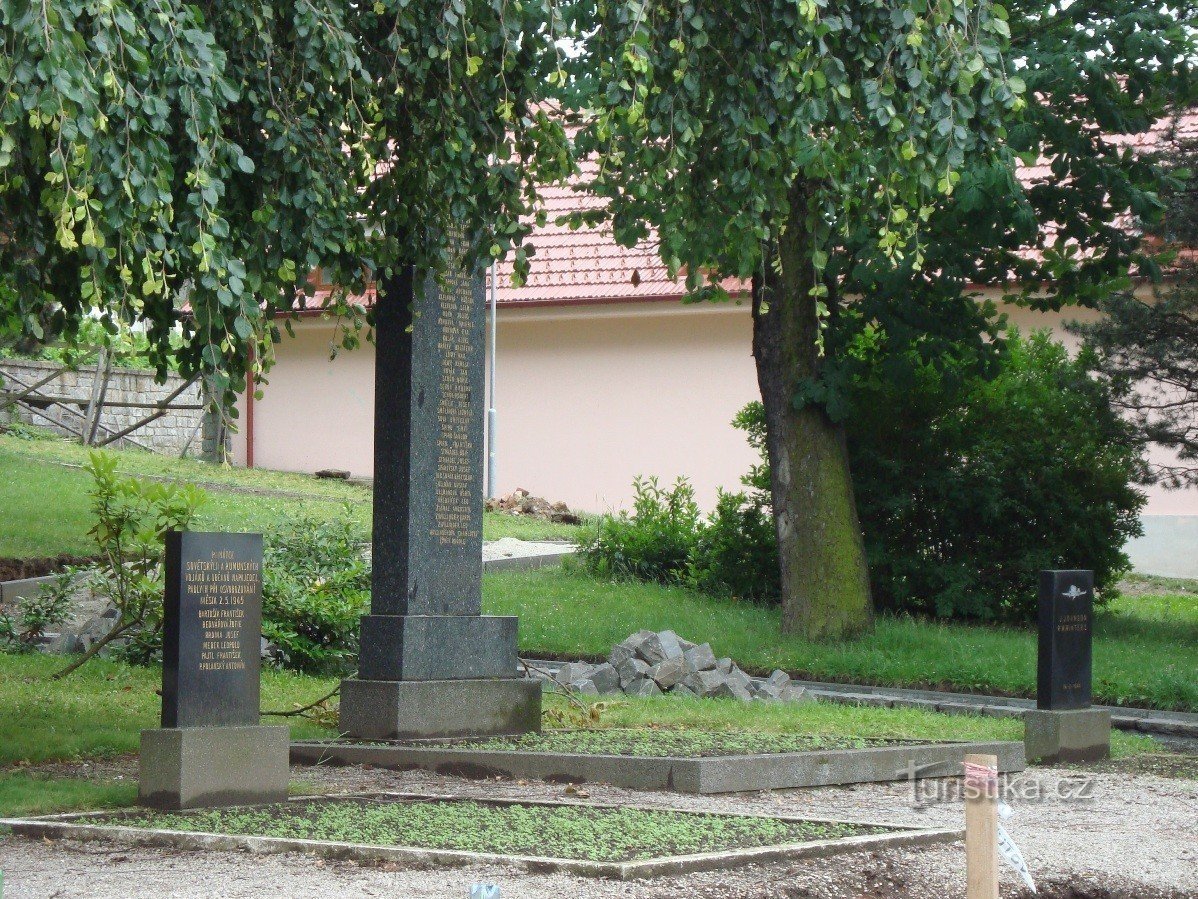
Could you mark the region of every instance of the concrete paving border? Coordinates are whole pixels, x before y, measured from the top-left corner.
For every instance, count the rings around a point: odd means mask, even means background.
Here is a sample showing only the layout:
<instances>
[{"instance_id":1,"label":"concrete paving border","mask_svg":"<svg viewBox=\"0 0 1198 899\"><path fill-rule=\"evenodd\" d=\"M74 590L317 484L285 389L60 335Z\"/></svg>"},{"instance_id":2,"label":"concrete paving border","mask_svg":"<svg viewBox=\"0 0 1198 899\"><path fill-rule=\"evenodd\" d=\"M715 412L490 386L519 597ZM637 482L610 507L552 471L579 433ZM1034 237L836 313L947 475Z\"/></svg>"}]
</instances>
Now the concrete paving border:
<instances>
[{"instance_id":1,"label":"concrete paving border","mask_svg":"<svg viewBox=\"0 0 1198 899\"><path fill-rule=\"evenodd\" d=\"M561 564L566 557L574 555L576 551L576 546L563 543L561 551L554 551L541 553L534 555L503 557L484 559L483 564L484 573L492 573L502 571L521 571L538 569Z\"/></svg>"},{"instance_id":2,"label":"concrete paving border","mask_svg":"<svg viewBox=\"0 0 1198 899\"><path fill-rule=\"evenodd\" d=\"M48 575L0 582L0 604L6 605L15 604L20 598L35 596L43 585L51 584L57 579L57 575Z\"/></svg>"},{"instance_id":3,"label":"concrete paving border","mask_svg":"<svg viewBox=\"0 0 1198 899\"><path fill-rule=\"evenodd\" d=\"M0 819L0 824L11 828L15 835L36 839L70 839L84 842L99 841L190 850L247 851L255 854L297 852L325 858L363 862L388 861L418 866L458 867L472 865L506 865L532 872L560 872L589 877L630 880L736 868L748 865L902 847L915 847L956 841L963 837L963 829L923 828L873 821L846 821L817 817L712 812L656 808L652 810L698 815L761 817L777 820L851 824L887 828L889 833L657 858L626 862L602 862L582 860L300 839L139 828L110 824L88 824L87 820L114 814L110 811L54 815L23 819ZM392 793L372 793L292 798L290 802L377 798L487 802L500 805L568 806L611 809L624 806L583 802L511 799L485 800L463 796Z\"/></svg>"},{"instance_id":4,"label":"concrete paving border","mask_svg":"<svg viewBox=\"0 0 1198 899\"><path fill-rule=\"evenodd\" d=\"M543 780L554 783L604 783L632 789L664 790L700 794L743 792L886 781L958 775L966 753L997 754L1000 773L1017 773L1026 767L1024 744L1018 741L911 743L869 748L683 758L455 748L442 741L422 746L416 741L401 743L358 743L347 741L298 741L291 744L290 763L305 765L361 765L400 770L421 769L444 775L474 778L501 777Z\"/></svg>"}]
</instances>

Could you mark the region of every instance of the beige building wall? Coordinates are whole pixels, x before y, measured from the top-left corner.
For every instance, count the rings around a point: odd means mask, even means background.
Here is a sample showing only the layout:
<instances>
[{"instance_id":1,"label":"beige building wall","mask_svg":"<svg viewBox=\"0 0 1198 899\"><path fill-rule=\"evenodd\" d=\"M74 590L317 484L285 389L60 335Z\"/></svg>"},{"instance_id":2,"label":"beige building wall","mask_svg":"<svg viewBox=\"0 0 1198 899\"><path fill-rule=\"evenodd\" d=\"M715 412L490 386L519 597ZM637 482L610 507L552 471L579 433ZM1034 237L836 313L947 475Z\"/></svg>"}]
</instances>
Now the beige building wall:
<instances>
[{"instance_id":1,"label":"beige building wall","mask_svg":"<svg viewBox=\"0 0 1198 899\"><path fill-rule=\"evenodd\" d=\"M734 413L758 395L751 349L751 323L747 306L648 302L591 306L501 307L499 320L497 473L501 494L518 487L586 511L601 511L629 506L635 475L657 476L665 484L680 476L690 477L702 506L711 507L718 487L735 488L754 458L741 433L729 425ZM371 474L374 352L370 345L329 358L332 324L309 318L297 324L295 339L284 338L262 398L253 404L253 465L298 472L340 467L360 476ZM1151 489L1147 515L1198 516L1198 491L1168 491ZM1069 344L1075 342L1061 324L1079 313L1048 314L1008 309L1011 321L1025 331L1048 326ZM240 432L234 439L235 459L245 465L248 453L248 411L243 400Z\"/></svg>"}]
</instances>

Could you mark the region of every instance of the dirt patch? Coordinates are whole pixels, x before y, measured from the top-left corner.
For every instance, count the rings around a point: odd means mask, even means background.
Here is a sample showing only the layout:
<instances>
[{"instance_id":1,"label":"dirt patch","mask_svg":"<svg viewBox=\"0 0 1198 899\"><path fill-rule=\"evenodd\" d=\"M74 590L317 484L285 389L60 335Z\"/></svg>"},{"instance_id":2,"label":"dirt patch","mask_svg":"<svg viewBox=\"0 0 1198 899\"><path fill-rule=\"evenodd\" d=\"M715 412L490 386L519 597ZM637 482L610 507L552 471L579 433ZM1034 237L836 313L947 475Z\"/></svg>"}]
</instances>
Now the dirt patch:
<instances>
[{"instance_id":1,"label":"dirt patch","mask_svg":"<svg viewBox=\"0 0 1198 899\"><path fill-rule=\"evenodd\" d=\"M1086 766L1088 770L1119 773L1145 774L1168 778L1184 780L1198 780L1198 755L1154 753L1146 753L1116 760L1112 760Z\"/></svg>"},{"instance_id":2,"label":"dirt patch","mask_svg":"<svg viewBox=\"0 0 1198 899\"><path fill-rule=\"evenodd\" d=\"M533 496L526 490L519 488L508 495L495 499L487 499L485 505L487 511L504 513L564 524L581 524L582 520L580 515L570 510L564 502L553 503L541 497Z\"/></svg>"},{"instance_id":3,"label":"dirt patch","mask_svg":"<svg viewBox=\"0 0 1198 899\"><path fill-rule=\"evenodd\" d=\"M85 557L62 554L53 557L25 558L0 557L0 582L38 577L58 573L69 567L89 566L97 564L103 559L98 556Z\"/></svg>"},{"instance_id":4,"label":"dirt patch","mask_svg":"<svg viewBox=\"0 0 1198 899\"><path fill-rule=\"evenodd\" d=\"M0 774L19 772L59 779L83 779L97 781L103 781L124 778L136 778L138 774L138 756L134 754L113 757L80 761L45 762L33 764L20 764L0 768Z\"/></svg>"}]
</instances>

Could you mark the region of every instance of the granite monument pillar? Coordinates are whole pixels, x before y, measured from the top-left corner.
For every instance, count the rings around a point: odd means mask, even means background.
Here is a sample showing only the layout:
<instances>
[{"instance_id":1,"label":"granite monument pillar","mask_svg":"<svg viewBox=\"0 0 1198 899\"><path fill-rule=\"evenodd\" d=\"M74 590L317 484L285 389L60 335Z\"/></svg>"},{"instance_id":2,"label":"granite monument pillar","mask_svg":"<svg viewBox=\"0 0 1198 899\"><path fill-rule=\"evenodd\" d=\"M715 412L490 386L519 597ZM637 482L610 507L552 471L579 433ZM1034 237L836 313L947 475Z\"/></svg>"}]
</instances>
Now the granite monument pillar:
<instances>
[{"instance_id":1,"label":"granite monument pillar","mask_svg":"<svg viewBox=\"0 0 1198 899\"><path fill-rule=\"evenodd\" d=\"M410 267L381 283L375 311L376 371L372 587L370 613L361 619L358 677L342 681L340 730L353 739L393 739L516 734L540 729L540 684L517 676L517 618L481 615L485 294L481 275L451 270L440 283L431 277L418 284Z\"/></svg>"}]
</instances>

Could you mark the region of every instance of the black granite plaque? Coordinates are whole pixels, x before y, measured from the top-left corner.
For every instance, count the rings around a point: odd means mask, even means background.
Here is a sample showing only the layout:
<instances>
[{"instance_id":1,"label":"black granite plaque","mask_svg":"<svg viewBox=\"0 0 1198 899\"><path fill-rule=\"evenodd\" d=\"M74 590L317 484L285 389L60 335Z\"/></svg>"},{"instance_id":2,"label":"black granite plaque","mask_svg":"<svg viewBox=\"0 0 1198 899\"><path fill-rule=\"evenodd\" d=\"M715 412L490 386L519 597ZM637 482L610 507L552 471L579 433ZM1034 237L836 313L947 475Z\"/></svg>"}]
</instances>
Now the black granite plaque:
<instances>
[{"instance_id":1,"label":"black granite plaque","mask_svg":"<svg viewBox=\"0 0 1198 899\"><path fill-rule=\"evenodd\" d=\"M261 534L173 532L166 536L165 574L166 578L163 642L162 728L258 725L260 718L260 655L262 580L262 538Z\"/></svg>"},{"instance_id":2,"label":"black granite plaque","mask_svg":"<svg viewBox=\"0 0 1198 899\"><path fill-rule=\"evenodd\" d=\"M375 615L478 615L481 608L482 442L484 406L485 299L483 278L469 271L451 270L440 284L428 278L422 291L414 290L414 274L410 268L382 283L376 307L376 390L372 610Z\"/></svg>"},{"instance_id":3,"label":"black granite plaque","mask_svg":"<svg viewBox=\"0 0 1198 899\"><path fill-rule=\"evenodd\" d=\"M1070 710L1087 708L1091 705L1093 572L1086 570L1045 570L1040 575L1037 707L1046 710Z\"/></svg>"}]
</instances>

